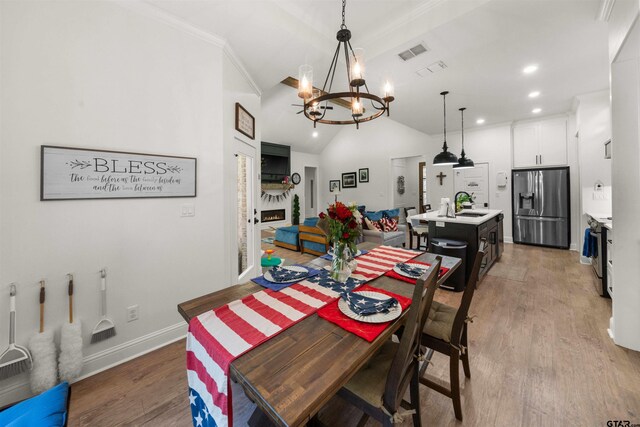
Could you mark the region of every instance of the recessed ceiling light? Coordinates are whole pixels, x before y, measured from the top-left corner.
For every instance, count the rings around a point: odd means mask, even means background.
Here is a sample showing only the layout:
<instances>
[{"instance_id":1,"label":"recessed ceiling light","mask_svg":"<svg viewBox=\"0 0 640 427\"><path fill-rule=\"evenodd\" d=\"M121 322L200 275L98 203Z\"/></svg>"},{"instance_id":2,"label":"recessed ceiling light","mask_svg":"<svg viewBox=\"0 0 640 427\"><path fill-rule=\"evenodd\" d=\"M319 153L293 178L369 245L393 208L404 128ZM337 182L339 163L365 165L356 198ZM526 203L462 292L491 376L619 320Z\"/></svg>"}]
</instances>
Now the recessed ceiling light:
<instances>
[{"instance_id":1,"label":"recessed ceiling light","mask_svg":"<svg viewBox=\"0 0 640 427\"><path fill-rule=\"evenodd\" d=\"M532 113L537 114L541 112L542 111L541 108L534 108L532 111Z\"/></svg>"},{"instance_id":2,"label":"recessed ceiling light","mask_svg":"<svg viewBox=\"0 0 640 427\"><path fill-rule=\"evenodd\" d=\"M312 133L312 137L314 138L317 138L318 137L318 133L319 132L315 131Z\"/></svg>"},{"instance_id":3,"label":"recessed ceiling light","mask_svg":"<svg viewBox=\"0 0 640 427\"><path fill-rule=\"evenodd\" d=\"M476 123L479 124L483 124L485 123L485 119L481 118L480 118L476 120Z\"/></svg>"},{"instance_id":4,"label":"recessed ceiling light","mask_svg":"<svg viewBox=\"0 0 640 427\"><path fill-rule=\"evenodd\" d=\"M540 94L540 92L538 91L533 91L529 93L528 97L531 98L537 98Z\"/></svg>"},{"instance_id":5,"label":"recessed ceiling light","mask_svg":"<svg viewBox=\"0 0 640 427\"><path fill-rule=\"evenodd\" d=\"M538 65L533 64L527 66L523 69L523 73L528 74L530 74L534 72L538 69Z\"/></svg>"}]
</instances>

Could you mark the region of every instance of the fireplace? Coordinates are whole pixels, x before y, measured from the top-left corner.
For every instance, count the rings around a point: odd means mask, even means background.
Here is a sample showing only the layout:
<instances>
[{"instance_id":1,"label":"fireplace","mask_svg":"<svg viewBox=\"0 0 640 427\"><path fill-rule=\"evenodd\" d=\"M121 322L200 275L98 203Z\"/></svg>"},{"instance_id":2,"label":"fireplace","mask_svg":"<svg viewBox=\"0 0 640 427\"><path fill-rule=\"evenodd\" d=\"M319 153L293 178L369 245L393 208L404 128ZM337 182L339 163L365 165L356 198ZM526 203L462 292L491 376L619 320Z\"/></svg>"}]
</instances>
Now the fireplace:
<instances>
[{"instance_id":1,"label":"fireplace","mask_svg":"<svg viewBox=\"0 0 640 427\"><path fill-rule=\"evenodd\" d=\"M285 209L275 209L273 210L265 210L261 211L261 220L263 223L277 221L281 221L285 220Z\"/></svg>"}]
</instances>

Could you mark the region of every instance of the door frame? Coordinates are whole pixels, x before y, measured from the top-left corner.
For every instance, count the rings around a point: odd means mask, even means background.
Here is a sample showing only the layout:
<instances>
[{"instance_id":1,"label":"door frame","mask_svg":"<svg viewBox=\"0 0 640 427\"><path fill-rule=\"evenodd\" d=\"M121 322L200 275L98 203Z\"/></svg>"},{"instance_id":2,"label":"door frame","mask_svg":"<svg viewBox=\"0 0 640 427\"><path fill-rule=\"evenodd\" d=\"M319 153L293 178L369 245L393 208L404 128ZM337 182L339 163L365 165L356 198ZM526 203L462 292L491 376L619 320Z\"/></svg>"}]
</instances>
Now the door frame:
<instances>
[{"instance_id":1,"label":"door frame","mask_svg":"<svg viewBox=\"0 0 640 427\"><path fill-rule=\"evenodd\" d=\"M253 254L253 266L248 259L248 267L243 273L239 274L237 257L238 245L237 239L235 235L231 235L231 256L232 278L233 284L243 283L248 281L252 277L258 276L261 270L260 261L261 257L260 252L261 232L260 223L253 219L261 219L259 217L261 210L258 197L259 191L259 164L258 159L260 154L259 150L255 146L236 137L234 140L233 151L234 155L233 170L237 190L237 158L239 153L253 158L253 169L251 172L251 187L253 211L253 215L249 212L250 222L252 230L250 234L254 237L247 240L247 252ZM236 226L232 229L237 231L239 226L237 218L237 193L235 190L234 193L232 206L234 207L233 222Z\"/></svg>"}]
</instances>

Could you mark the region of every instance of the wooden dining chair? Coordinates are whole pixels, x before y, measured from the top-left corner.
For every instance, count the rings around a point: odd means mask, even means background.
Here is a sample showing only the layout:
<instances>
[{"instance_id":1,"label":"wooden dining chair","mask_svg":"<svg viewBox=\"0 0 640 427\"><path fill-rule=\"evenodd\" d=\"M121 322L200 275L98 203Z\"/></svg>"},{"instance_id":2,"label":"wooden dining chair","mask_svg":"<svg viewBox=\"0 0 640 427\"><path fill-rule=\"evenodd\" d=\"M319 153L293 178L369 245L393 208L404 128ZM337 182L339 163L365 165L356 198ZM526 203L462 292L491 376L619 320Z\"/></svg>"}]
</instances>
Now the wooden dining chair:
<instances>
[{"instance_id":1,"label":"wooden dining chair","mask_svg":"<svg viewBox=\"0 0 640 427\"><path fill-rule=\"evenodd\" d=\"M463 294L460 305L456 308L434 301L431 307L426 324L421 337L421 345L450 357L450 389L423 376L428 364L423 365L420 372L420 383L451 398L453 402L455 417L462 422L462 414L459 381L459 363L461 358L466 378L470 378L469 355L467 337L467 325L470 321L468 313L475 289L481 264L486 252L486 247L484 244L476 255L470 277Z\"/></svg>"},{"instance_id":2,"label":"wooden dining chair","mask_svg":"<svg viewBox=\"0 0 640 427\"><path fill-rule=\"evenodd\" d=\"M412 300L399 343L389 340L383 344L378 352L360 369L337 394L364 412L358 426L364 425L369 417L373 417L387 427L402 420L407 414L412 414L414 426L421 426L419 392L419 382L420 338L433 298L437 285L437 279L441 261L439 256L431 269L417 280L413 293ZM408 386L410 390L410 403L402 401ZM405 411L404 406L410 406L413 410Z\"/></svg>"},{"instance_id":3,"label":"wooden dining chair","mask_svg":"<svg viewBox=\"0 0 640 427\"><path fill-rule=\"evenodd\" d=\"M408 219L409 216L417 215L417 211L415 207L404 207L405 216L407 224L407 228L409 232L409 249L413 249L413 238L417 236L417 249L423 248L421 244L421 239L424 239L424 251L428 249L428 225L426 224L414 227Z\"/></svg>"}]
</instances>

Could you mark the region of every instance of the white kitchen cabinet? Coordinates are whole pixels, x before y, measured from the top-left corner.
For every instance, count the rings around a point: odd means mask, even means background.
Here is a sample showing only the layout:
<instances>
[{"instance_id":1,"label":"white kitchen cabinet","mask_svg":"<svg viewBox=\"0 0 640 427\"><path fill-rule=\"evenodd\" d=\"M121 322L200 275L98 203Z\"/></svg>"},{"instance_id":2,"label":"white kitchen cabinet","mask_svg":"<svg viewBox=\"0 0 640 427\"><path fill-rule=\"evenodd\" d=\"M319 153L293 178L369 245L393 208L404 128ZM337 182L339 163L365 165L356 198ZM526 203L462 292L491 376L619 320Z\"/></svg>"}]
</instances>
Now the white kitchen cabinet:
<instances>
[{"instance_id":1,"label":"white kitchen cabinet","mask_svg":"<svg viewBox=\"0 0 640 427\"><path fill-rule=\"evenodd\" d=\"M564 117L536 122L532 122L515 125L513 129L513 167L518 168L531 167L562 166L567 164L567 121Z\"/></svg>"}]
</instances>

